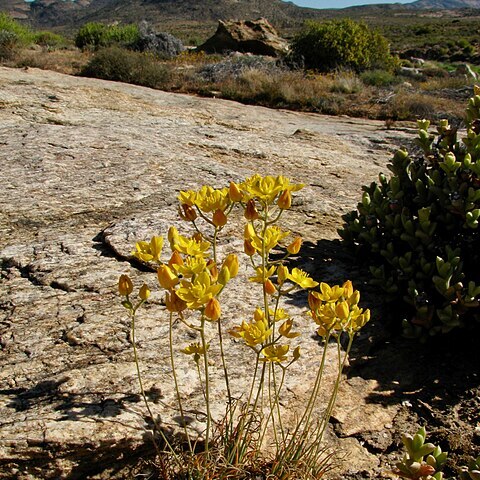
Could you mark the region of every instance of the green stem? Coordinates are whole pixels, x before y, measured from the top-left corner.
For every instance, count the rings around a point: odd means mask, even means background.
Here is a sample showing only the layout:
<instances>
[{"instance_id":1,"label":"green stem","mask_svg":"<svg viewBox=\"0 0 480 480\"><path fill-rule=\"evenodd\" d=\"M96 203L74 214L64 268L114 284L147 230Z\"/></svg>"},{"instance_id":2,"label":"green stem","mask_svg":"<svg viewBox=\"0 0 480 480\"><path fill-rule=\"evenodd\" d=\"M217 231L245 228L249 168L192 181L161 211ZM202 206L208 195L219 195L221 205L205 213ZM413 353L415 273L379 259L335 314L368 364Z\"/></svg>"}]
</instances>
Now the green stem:
<instances>
[{"instance_id":1,"label":"green stem","mask_svg":"<svg viewBox=\"0 0 480 480\"><path fill-rule=\"evenodd\" d=\"M177 401L180 412L182 423L187 441L189 446L189 450L192 454L193 450L187 428L187 423L185 418L177 376L176 371L174 359L173 342L173 312L170 312L169 325L169 347L170 359L172 371L172 376L173 376Z\"/></svg>"},{"instance_id":2,"label":"green stem","mask_svg":"<svg viewBox=\"0 0 480 480\"><path fill-rule=\"evenodd\" d=\"M208 452L209 448L209 443L211 424L210 394L209 370L208 366L208 362L207 343L205 337L205 318L202 314L201 322L201 326L200 333L202 345L205 374L205 396L206 402L207 420L205 440L205 452Z\"/></svg>"},{"instance_id":3,"label":"green stem","mask_svg":"<svg viewBox=\"0 0 480 480\"><path fill-rule=\"evenodd\" d=\"M139 360L136 344L135 333L135 317L137 308L144 302L141 302L135 309L131 310L131 338L134 356L134 361L136 366L137 376L139 382L140 392L149 415L152 422L154 426L155 431L159 433L172 454L179 465L181 464L180 460L176 454L175 451L163 432L160 428L154 416L147 399L144 388L140 369ZM156 450L158 454L162 454L161 453L160 449L155 439L155 435L153 435L153 442Z\"/></svg>"}]
</instances>

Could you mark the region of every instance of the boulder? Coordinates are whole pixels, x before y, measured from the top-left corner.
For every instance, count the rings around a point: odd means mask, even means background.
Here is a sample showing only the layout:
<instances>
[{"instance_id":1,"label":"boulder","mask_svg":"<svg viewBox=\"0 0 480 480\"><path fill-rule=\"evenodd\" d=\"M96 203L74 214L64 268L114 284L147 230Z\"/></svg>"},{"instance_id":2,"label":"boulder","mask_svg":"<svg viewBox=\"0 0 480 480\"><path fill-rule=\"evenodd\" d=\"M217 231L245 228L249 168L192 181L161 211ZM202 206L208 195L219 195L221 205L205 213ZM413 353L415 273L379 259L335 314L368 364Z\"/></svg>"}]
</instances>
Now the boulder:
<instances>
[{"instance_id":1,"label":"boulder","mask_svg":"<svg viewBox=\"0 0 480 480\"><path fill-rule=\"evenodd\" d=\"M139 24L139 38L135 43L134 48L140 51L145 52L145 51L154 53L163 57L171 58L176 56L182 52L185 48L182 42L177 38L170 34L161 32L157 32L145 21Z\"/></svg>"},{"instance_id":2,"label":"boulder","mask_svg":"<svg viewBox=\"0 0 480 480\"><path fill-rule=\"evenodd\" d=\"M219 53L227 51L235 51L259 55L276 56L285 55L288 51L288 42L279 36L271 24L266 19L262 18L254 21L225 21L220 20L217 30L214 35L198 48L209 53Z\"/></svg>"}]
</instances>

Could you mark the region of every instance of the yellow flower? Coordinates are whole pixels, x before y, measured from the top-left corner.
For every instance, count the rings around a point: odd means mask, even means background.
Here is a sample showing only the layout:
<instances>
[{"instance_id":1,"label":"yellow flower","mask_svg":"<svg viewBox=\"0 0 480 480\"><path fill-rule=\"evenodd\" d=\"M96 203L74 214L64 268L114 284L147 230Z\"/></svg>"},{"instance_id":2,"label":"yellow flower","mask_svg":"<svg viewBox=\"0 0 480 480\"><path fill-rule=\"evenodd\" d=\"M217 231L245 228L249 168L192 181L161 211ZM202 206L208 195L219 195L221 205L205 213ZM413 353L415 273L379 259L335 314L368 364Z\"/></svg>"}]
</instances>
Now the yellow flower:
<instances>
[{"instance_id":1,"label":"yellow flower","mask_svg":"<svg viewBox=\"0 0 480 480\"><path fill-rule=\"evenodd\" d=\"M274 274L275 270L275 266L271 266L268 270L261 266L260 266L255 269L256 275L252 277L249 277L249 281L259 283L263 283L270 277Z\"/></svg>"},{"instance_id":2,"label":"yellow flower","mask_svg":"<svg viewBox=\"0 0 480 480\"><path fill-rule=\"evenodd\" d=\"M279 331L280 335L281 335L287 338L295 338L299 336L301 334L298 332L291 332L291 330L293 326L293 321L292 319L288 319L280 326Z\"/></svg>"},{"instance_id":3,"label":"yellow flower","mask_svg":"<svg viewBox=\"0 0 480 480\"><path fill-rule=\"evenodd\" d=\"M157 272L157 276L160 286L165 289L169 290L179 283L179 278L172 270L168 265L163 264L158 268Z\"/></svg>"},{"instance_id":4,"label":"yellow flower","mask_svg":"<svg viewBox=\"0 0 480 480\"><path fill-rule=\"evenodd\" d=\"M277 246L280 241L287 236L288 236L288 232L282 232L278 226L271 226L266 229L263 239L256 235L251 241L253 246L257 252L262 253L262 244L264 244L265 252L268 253Z\"/></svg>"},{"instance_id":5,"label":"yellow flower","mask_svg":"<svg viewBox=\"0 0 480 480\"><path fill-rule=\"evenodd\" d=\"M191 256L205 256L210 246L209 242L192 238L188 238L177 233L173 241L174 244L172 250L178 251L180 253Z\"/></svg>"},{"instance_id":6,"label":"yellow flower","mask_svg":"<svg viewBox=\"0 0 480 480\"><path fill-rule=\"evenodd\" d=\"M331 287L327 284L321 281L320 286L320 292L313 292L313 295L319 299L326 302L336 302L343 294L344 289L337 285Z\"/></svg>"},{"instance_id":7,"label":"yellow flower","mask_svg":"<svg viewBox=\"0 0 480 480\"><path fill-rule=\"evenodd\" d=\"M364 310L358 307L359 306L354 306L351 315L349 323L346 327L347 331L351 333L356 332L362 328L370 319L370 310L368 309Z\"/></svg>"},{"instance_id":8,"label":"yellow flower","mask_svg":"<svg viewBox=\"0 0 480 480\"><path fill-rule=\"evenodd\" d=\"M289 318L289 316L284 309L280 308L279 308L274 312L274 311L269 309L270 318L273 318L274 323L275 322Z\"/></svg>"},{"instance_id":9,"label":"yellow flower","mask_svg":"<svg viewBox=\"0 0 480 480\"><path fill-rule=\"evenodd\" d=\"M198 257L187 256L185 260L182 264L174 264L173 267L177 274L182 276L186 278L190 278L206 270L207 264L204 258L197 256Z\"/></svg>"},{"instance_id":10,"label":"yellow flower","mask_svg":"<svg viewBox=\"0 0 480 480\"><path fill-rule=\"evenodd\" d=\"M267 340L272 333L272 329L267 327L268 325L265 318L261 319L262 318L249 323L243 321L240 326L236 326L228 332L232 335L237 338L242 338L248 346L253 347L257 345L261 344Z\"/></svg>"},{"instance_id":11,"label":"yellow flower","mask_svg":"<svg viewBox=\"0 0 480 480\"><path fill-rule=\"evenodd\" d=\"M144 241L140 241L136 243L136 250L131 253L136 258L142 261L147 262L154 260L160 263L160 257L163 246L163 237L159 236L153 236L149 242Z\"/></svg>"},{"instance_id":12,"label":"yellow flower","mask_svg":"<svg viewBox=\"0 0 480 480\"><path fill-rule=\"evenodd\" d=\"M197 275L192 281L182 280L181 282L181 286L176 292L179 297L187 303L188 308L193 309L197 309L202 307L222 289L222 285L218 284L212 284L210 274L205 271Z\"/></svg>"},{"instance_id":13,"label":"yellow flower","mask_svg":"<svg viewBox=\"0 0 480 480\"><path fill-rule=\"evenodd\" d=\"M142 301L146 301L149 297L151 292L146 284L143 284L139 292L139 297Z\"/></svg>"},{"instance_id":14,"label":"yellow flower","mask_svg":"<svg viewBox=\"0 0 480 480\"><path fill-rule=\"evenodd\" d=\"M221 314L221 308L220 304L216 298L211 298L208 302L205 307L204 313L205 315L209 320L216 321L220 318Z\"/></svg>"},{"instance_id":15,"label":"yellow flower","mask_svg":"<svg viewBox=\"0 0 480 480\"><path fill-rule=\"evenodd\" d=\"M314 281L307 273L302 270L297 268L293 268L290 274L289 273L288 279L302 288L307 289L316 287L318 284L318 282Z\"/></svg>"},{"instance_id":16,"label":"yellow flower","mask_svg":"<svg viewBox=\"0 0 480 480\"><path fill-rule=\"evenodd\" d=\"M250 198L257 198L267 204L272 204L276 197L283 191L290 191L288 192L296 191L304 187L302 184L292 185L288 179L282 176L275 177L271 176L267 176L263 177L258 174L256 174L243 182L240 187L246 194Z\"/></svg>"},{"instance_id":17,"label":"yellow flower","mask_svg":"<svg viewBox=\"0 0 480 480\"><path fill-rule=\"evenodd\" d=\"M122 296L126 296L131 294L133 290L133 284L129 276L125 274L121 274L119 278L118 286L119 294Z\"/></svg>"},{"instance_id":18,"label":"yellow flower","mask_svg":"<svg viewBox=\"0 0 480 480\"><path fill-rule=\"evenodd\" d=\"M265 356L260 360L264 361L268 361L278 363L280 363L288 359L287 354L289 350L289 345L272 345L264 348L261 353Z\"/></svg>"},{"instance_id":19,"label":"yellow flower","mask_svg":"<svg viewBox=\"0 0 480 480\"><path fill-rule=\"evenodd\" d=\"M198 342L192 343L185 348L180 351L188 355L202 355L206 352L205 351L209 349L209 344L206 345L206 348L204 348Z\"/></svg>"},{"instance_id":20,"label":"yellow flower","mask_svg":"<svg viewBox=\"0 0 480 480\"><path fill-rule=\"evenodd\" d=\"M213 187L206 185L201 188L196 194L194 204L202 211L206 213L218 210L224 211L230 203L229 192L228 188L218 189L214 189Z\"/></svg>"},{"instance_id":21,"label":"yellow flower","mask_svg":"<svg viewBox=\"0 0 480 480\"><path fill-rule=\"evenodd\" d=\"M196 195L197 195L195 191L191 190L187 191L180 191L180 193L178 196L178 200L184 205L193 206L195 203Z\"/></svg>"},{"instance_id":22,"label":"yellow flower","mask_svg":"<svg viewBox=\"0 0 480 480\"><path fill-rule=\"evenodd\" d=\"M324 303L314 311L307 312L312 317L316 324L329 330L335 326L337 322L337 317L335 308L335 304L331 303Z\"/></svg>"}]
</instances>

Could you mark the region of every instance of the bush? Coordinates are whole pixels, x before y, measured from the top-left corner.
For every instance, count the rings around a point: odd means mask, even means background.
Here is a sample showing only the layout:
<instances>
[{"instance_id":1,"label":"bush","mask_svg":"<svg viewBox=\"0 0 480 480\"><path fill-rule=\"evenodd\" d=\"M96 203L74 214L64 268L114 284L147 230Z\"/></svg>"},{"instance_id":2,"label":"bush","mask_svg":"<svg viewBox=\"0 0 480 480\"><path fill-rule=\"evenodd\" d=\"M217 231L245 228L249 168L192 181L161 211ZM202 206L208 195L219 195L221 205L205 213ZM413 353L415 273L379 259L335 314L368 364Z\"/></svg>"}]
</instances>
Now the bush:
<instances>
[{"instance_id":1,"label":"bush","mask_svg":"<svg viewBox=\"0 0 480 480\"><path fill-rule=\"evenodd\" d=\"M20 43L18 35L13 32L8 31L4 30L0 30L0 61L11 60L15 57Z\"/></svg>"},{"instance_id":2,"label":"bush","mask_svg":"<svg viewBox=\"0 0 480 480\"><path fill-rule=\"evenodd\" d=\"M85 67L81 71L80 75L108 80L117 81L145 86L153 88L159 88L168 81L170 75L167 67L158 63L154 57L144 54L130 51L117 47L110 47L98 51Z\"/></svg>"},{"instance_id":3,"label":"bush","mask_svg":"<svg viewBox=\"0 0 480 480\"><path fill-rule=\"evenodd\" d=\"M63 48L67 46L68 42L66 38L60 35L47 31L41 31L33 34L33 42L38 45L39 45L48 49L54 49Z\"/></svg>"},{"instance_id":4,"label":"bush","mask_svg":"<svg viewBox=\"0 0 480 480\"><path fill-rule=\"evenodd\" d=\"M389 168L394 175L389 179L381 173L379 180L364 188L363 198L356 211L345 215L346 224L340 235L365 258L369 261L373 284L383 291L387 301L403 302L403 308L409 321L403 320L404 332L410 336L422 336L448 332L454 328L471 325L480 319L480 284L479 280L480 262L479 235L480 203L480 88L475 88L475 98L470 99L467 111L467 137L459 142L456 129L449 125L447 121L441 121L436 136L428 132L429 121L418 121L419 135L417 143L421 150L412 158L404 149L396 153Z\"/></svg>"},{"instance_id":5,"label":"bush","mask_svg":"<svg viewBox=\"0 0 480 480\"><path fill-rule=\"evenodd\" d=\"M348 68L358 72L366 70L379 68L392 71L398 61L391 55L387 39L376 31L370 29L367 25L348 19L330 21L323 23L308 22L305 29L294 38L291 47L291 62L303 64L305 68L325 72L334 70L338 68Z\"/></svg>"},{"instance_id":6,"label":"bush","mask_svg":"<svg viewBox=\"0 0 480 480\"><path fill-rule=\"evenodd\" d=\"M395 76L390 71L382 70L376 69L378 70L369 70L362 73L360 77L364 84L371 86L382 87L389 86L393 84L398 82Z\"/></svg>"},{"instance_id":7,"label":"bush","mask_svg":"<svg viewBox=\"0 0 480 480\"><path fill-rule=\"evenodd\" d=\"M27 44L31 43L32 39L32 34L30 30L19 23L13 19L8 15L4 13L0 13L0 32L6 32L12 34L16 36L18 42L22 44Z\"/></svg>"},{"instance_id":8,"label":"bush","mask_svg":"<svg viewBox=\"0 0 480 480\"><path fill-rule=\"evenodd\" d=\"M102 23L96 23L92 22L86 24L79 29L75 38L75 45L79 48L83 49L87 48L96 49L109 46L116 44L127 46L134 44L138 41L139 35L139 28L135 25L131 24L123 26L115 25L106 25Z\"/></svg>"}]
</instances>

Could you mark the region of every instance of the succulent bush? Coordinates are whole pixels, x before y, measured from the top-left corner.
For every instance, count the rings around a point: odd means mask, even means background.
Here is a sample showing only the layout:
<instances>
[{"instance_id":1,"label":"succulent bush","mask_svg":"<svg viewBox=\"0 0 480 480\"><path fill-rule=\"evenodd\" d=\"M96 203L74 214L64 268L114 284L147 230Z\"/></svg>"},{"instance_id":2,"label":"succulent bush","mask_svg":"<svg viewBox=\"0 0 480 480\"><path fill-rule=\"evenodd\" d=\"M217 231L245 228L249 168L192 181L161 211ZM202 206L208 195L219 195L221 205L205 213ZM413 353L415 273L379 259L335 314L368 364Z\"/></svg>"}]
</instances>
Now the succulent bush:
<instances>
[{"instance_id":1,"label":"succulent bush","mask_svg":"<svg viewBox=\"0 0 480 480\"><path fill-rule=\"evenodd\" d=\"M426 437L426 429L422 426L413 436L408 434L403 435L402 439L406 452L401 462L396 463L397 469L395 473L404 479L417 480L443 480L444 476L441 470L447 459L447 452L442 452L441 448L431 443L425 443Z\"/></svg>"},{"instance_id":2,"label":"succulent bush","mask_svg":"<svg viewBox=\"0 0 480 480\"><path fill-rule=\"evenodd\" d=\"M429 131L429 121L419 121L418 153L411 157L406 150L399 150L388 167L393 174L391 179L380 173L379 181L363 188L364 192L357 211L351 212L344 217L346 224L339 234L369 261L373 284L383 290L385 301L402 301L409 320L403 319L404 333L409 336L422 336L448 332L454 328L469 325L480 319L479 301L480 297L480 236L478 227L480 218L480 88L475 87L475 96L468 101L466 131L462 139L458 140L459 132L446 121L439 122L436 136Z\"/></svg>"},{"instance_id":3,"label":"succulent bush","mask_svg":"<svg viewBox=\"0 0 480 480\"><path fill-rule=\"evenodd\" d=\"M328 21L323 23L308 22L304 30L295 37L291 45L291 63L303 64L306 68L324 72L334 70L338 68L349 68L358 72L371 69L378 69L393 70L397 64L397 59L391 55L388 41L378 32L369 28L366 24L356 22L349 19Z\"/></svg>"},{"instance_id":4,"label":"succulent bush","mask_svg":"<svg viewBox=\"0 0 480 480\"><path fill-rule=\"evenodd\" d=\"M475 459L471 459L468 466L462 468L462 471L460 475L460 479L463 480L480 480L480 456L479 456Z\"/></svg>"}]
</instances>

